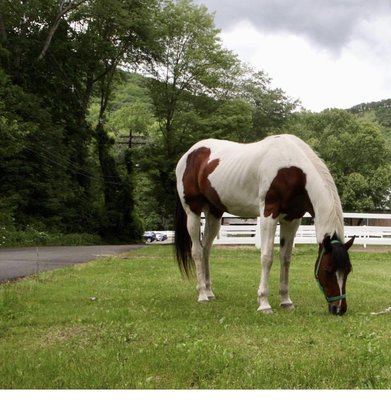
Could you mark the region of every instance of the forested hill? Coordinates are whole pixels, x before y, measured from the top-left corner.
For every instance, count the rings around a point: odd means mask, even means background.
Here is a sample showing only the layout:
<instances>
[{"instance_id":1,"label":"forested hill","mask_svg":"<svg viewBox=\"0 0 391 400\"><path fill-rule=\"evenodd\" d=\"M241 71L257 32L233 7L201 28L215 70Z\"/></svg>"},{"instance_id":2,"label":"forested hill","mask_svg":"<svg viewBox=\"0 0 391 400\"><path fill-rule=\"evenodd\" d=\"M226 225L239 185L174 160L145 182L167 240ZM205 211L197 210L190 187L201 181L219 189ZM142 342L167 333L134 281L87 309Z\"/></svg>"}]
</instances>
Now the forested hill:
<instances>
[{"instance_id":1,"label":"forested hill","mask_svg":"<svg viewBox=\"0 0 391 400\"><path fill-rule=\"evenodd\" d=\"M391 99L387 99L379 101L366 103L362 103L354 106L347 110L348 111L354 114L370 120L377 122L385 128L384 133L389 141L391 141Z\"/></svg>"},{"instance_id":2,"label":"forested hill","mask_svg":"<svg viewBox=\"0 0 391 400\"><path fill-rule=\"evenodd\" d=\"M391 115L391 99L387 99L383 100L374 102L364 103L359 104L352 107L347 111L349 111L356 114L362 114L366 112L371 111L379 112L382 114L387 115Z\"/></svg>"}]
</instances>

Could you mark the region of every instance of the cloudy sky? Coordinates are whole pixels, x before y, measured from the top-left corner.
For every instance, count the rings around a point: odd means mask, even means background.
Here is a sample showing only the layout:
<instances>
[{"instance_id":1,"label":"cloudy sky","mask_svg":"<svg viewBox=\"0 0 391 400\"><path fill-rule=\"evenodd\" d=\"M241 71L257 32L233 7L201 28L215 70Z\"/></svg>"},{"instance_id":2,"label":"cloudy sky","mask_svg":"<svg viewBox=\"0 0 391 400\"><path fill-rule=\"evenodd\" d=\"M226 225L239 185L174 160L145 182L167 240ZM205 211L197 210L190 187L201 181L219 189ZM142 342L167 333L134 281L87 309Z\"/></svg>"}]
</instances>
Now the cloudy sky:
<instances>
[{"instance_id":1,"label":"cloudy sky","mask_svg":"<svg viewBox=\"0 0 391 400\"><path fill-rule=\"evenodd\" d=\"M222 30L221 36L224 46L236 53L240 59L258 69L265 71L272 79L272 86L281 88L291 97L300 99L303 107L309 110L318 111L331 107L348 108L362 102L376 101L391 97L391 0L192 0L197 4L204 4L214 13L216 26Z\"/></svg>"}]
</instances>

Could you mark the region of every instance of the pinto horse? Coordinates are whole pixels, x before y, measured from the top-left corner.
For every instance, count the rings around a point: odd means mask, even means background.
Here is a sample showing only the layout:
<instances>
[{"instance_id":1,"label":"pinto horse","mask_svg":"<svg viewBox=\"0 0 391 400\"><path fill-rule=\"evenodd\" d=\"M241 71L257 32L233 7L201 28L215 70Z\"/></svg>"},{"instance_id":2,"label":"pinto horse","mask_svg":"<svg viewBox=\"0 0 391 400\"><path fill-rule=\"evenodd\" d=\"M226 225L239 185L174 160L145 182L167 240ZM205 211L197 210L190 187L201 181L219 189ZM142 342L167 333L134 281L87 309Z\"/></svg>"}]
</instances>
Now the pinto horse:
<instances>
[{"instance_id":1,"label":"pinto horse","mask_svg":"<svg viewBox=\"0 0 391 400\"><path fill-rule=\"evenodd\" d=\"M177 260L181 271L189 277L195 267L197 282L198 302L207 302L215 297L211 287L209 260L211 246L220 228L222 215L225 211L245 218L261 216L261 277L258 292L259 312L271 313L268 284L269 274L273 260L273 248L276 226L280 223L280 306L284 308L294 308L288 290L289 270L294 239L302 217L308 211L314 219L317 241L319 245L318 257L315 264L315 276L328 304L329 312L335 315L342 315L347 311L346 292L346 282L351 266L347 250L352 246L354 238L344 244L344 229L341 202L333 179L325 164L305 142L292 135L286 134L268 137L256 143L242 144L224 140L208 139L196 143L182 156L176 167L177 189L177 204L175 228L175 244ZM205 215L205 230L201 239L200 220L202 211Z\"/></svg>"}]
</instances>

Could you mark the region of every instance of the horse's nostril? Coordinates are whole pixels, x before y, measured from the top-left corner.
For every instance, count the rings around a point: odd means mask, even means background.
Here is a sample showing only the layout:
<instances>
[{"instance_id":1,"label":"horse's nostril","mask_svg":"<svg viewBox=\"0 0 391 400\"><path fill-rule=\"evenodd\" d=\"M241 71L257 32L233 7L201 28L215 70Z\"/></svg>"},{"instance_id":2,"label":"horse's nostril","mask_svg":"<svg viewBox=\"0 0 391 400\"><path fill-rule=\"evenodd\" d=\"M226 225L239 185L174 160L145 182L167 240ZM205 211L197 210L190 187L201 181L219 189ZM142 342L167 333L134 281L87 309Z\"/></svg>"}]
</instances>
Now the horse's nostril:
<instances>
[{"instance_id":1,"label":"horse's nostril","mask_svg":"<svg viewBox=\"0 0 391 400\"><path fill-rule=\"evenodd\" d=\"M343 309L341 306L338 310L337 316L338 315L340 315L341 316L345 314L346 310L347 309Z\"/></svg>"},{"instance_id":2,"label":"horse's nostril","mask_svg":"<svg viewBox=\"0 0 391 400\"><path fill-rule=\"evenodd\" d=\"M340 316L344 314L345 314L346 310L347 309L343 309L345 308L333 304L329 304L329 311L331 314Z\"/></svg>"},{"instance_id":3,"label":"horse's nostril","mask_svg":"<svg viewBox=\"0 0 391 400\"><path fill-rule=\"evenodd\" d=\"M329 304L329 312L334 315L339 315L340 308L337 306L333 304Z\"/></svg>"}]
</instances>

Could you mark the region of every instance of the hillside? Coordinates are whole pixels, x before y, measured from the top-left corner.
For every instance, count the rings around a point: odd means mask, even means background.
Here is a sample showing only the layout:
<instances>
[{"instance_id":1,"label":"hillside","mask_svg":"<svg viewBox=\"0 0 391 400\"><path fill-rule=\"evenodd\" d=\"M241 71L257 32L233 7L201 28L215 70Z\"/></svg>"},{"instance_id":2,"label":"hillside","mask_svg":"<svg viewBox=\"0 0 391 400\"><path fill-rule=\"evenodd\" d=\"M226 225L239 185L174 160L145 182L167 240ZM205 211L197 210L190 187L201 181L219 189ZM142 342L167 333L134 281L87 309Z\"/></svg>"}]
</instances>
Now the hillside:
<instances>
[{"instance_id":1,"label":"hillside","mask_svg":"<svg viewBox=\"0 0 391 400\"><path fill-rule=\"evenodd\" d=\"M362 118L377 122L384 127L383 132L387 139L387 140L391 142L391 99L385 99L387 100L376 101L378 102L363 103L356 105L351 108L346 110Z\"/></svg>"}]
</instances>

